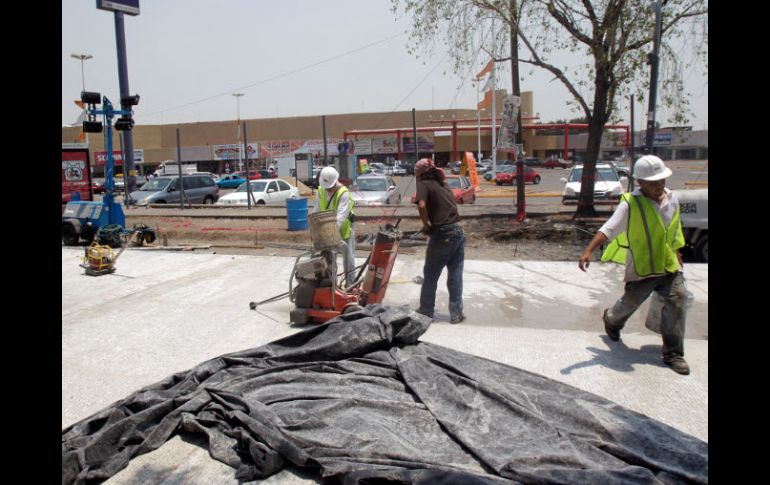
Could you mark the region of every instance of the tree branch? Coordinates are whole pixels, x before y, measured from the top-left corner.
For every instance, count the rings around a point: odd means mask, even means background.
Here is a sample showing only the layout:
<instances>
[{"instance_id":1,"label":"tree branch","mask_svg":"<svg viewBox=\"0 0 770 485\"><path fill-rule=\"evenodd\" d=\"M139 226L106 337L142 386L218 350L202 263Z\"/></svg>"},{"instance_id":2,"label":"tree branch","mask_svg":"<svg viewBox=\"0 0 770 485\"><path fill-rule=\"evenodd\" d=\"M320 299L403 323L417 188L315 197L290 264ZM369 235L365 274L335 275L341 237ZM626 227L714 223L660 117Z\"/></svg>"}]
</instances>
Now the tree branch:
<instances>
[{"instance_id":1,"label":"tree branch","mask_svg":"<svg viewBox=\"0 0 770 485\"><path fill-rule=\"evenodd\" d=\"M547 7L548 11L554 19L572 35L576 39L592 48L594 44L594 40L586 35L575 27L575 23L570 21L563 13L556 8L553 0L550 0Z\"/></svg>"}]
</instances>

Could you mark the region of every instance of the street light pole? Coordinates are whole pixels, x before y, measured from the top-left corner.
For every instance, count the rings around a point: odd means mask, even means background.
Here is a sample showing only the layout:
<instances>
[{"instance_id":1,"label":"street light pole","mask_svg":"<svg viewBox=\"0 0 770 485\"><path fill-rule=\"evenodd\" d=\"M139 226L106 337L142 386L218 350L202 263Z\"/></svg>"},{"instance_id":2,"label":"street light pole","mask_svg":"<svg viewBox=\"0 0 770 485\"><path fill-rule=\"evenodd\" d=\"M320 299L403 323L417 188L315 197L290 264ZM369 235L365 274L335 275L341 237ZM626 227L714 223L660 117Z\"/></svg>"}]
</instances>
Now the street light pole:
<instances>
[{"instance_id":1,"label":"street light pole","mask_svg":"<svg viewBox=\"0 0 770 485\"><path fill-rule=\"evenodd\" d=\"M76 54L75 53L71 54L72 59L73 58L78 59L81 61L81 67L82 87L82 91L85 91L84 76L84 61L92 58L94 56L87 54Z\"/></svg>"},{"instance_id":2,"label":"street light pole","mask_svg":"<svg viewBox=\"0 0 770 485\"><path fill-rule=\"evenodd\" d=\"M659 62L659 52L661 37L662 7L668 0L657 0L652 3L655 15L655 25L653 43L653 51L648 57L648 62L651 66L650 93L648 103L648 112L646 138L645 149L646 154L653 154L655 127L655 113L657 89Z\"/></svg>"},{"instance_id":3,"label":"street light pole","mask_svg":"<svg viewBox=\"0 0 770 485\"><path fill-rule=\"evenodd\" d=\"M242 162L240 150L240 110L239 108L240 98L245 94L241 93L233 93L232 96L236 97L237 103L237 128L238 154L239 170L242 169Z\"/></svg>"}]
</instances>

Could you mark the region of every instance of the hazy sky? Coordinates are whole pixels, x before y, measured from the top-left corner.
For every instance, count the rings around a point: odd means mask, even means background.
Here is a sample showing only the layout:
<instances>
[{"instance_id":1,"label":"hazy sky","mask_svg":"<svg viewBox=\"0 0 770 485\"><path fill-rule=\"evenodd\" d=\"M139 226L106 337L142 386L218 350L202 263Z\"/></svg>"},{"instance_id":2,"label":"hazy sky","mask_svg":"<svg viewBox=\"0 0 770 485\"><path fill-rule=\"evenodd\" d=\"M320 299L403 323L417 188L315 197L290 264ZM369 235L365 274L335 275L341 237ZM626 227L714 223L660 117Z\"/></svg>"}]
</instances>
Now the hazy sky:
<instances>
[{"instance_id":1,"label":"hazy sky","mask_svg":"<svg viewBox=\"0 0 770 485\"><path fill-rule=\"evenodd\" d=\"M134 111L137 124L162 124L236 119L237 101L232 92L245 93L240 99L240 118L280 117L365 112L462 108L475 109L478 93L471 80L487 60L479 58L478 67L466 77L453 74L444 49L436 49L435 57L424 64L407 51L409 21L391 13L389 0L219 0L142 0L140 16L124 16L130 92L142 96ZM116 104L120 101L113 13L96 9L94 0L62 0L62 125L73 123L81 112L74 104L82 88L81 61L69 57L73 52L93 55L84 63L86 90L100 92ZM543 121L583 116L569 111L565 104L571 97L564 87L544 71L523 69L521 90L534 92L534 108ZM708 87L697 72L690 73L687 90L695 95L690 103L696 116L690 122L696 130L708 127ZM644 129L646 102L635 106L635 129ZM504 69L500 78L510 90L510 73ZM665 111L659 107L656 118L665 126ZM628 123L628 101L621 116Z\"/></svg>"}]
</instances>

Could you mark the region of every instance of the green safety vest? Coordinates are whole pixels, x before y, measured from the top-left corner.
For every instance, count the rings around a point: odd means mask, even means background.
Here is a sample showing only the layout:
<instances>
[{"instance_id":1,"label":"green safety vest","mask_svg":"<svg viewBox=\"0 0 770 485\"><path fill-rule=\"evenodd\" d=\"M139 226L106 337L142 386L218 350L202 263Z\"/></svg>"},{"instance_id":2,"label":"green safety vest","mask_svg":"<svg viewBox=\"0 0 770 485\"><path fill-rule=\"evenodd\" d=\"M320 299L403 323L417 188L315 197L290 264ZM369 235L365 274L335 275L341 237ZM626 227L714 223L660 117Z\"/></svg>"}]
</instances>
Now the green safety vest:
<instances>
[{"instance_id":1,"label":"green safety vest","mask_svg":"<svg viewBox=\"0 0 770 485\"><path fill-rule=\"evenodd\" d=\"M643 277L675 272L679 269L677 250L685 245L678 207L668 227L664 226L663 220L644 195L634 196L629 193L624 193L620 199L629 205L629 217L627 231L618 235L604 251L601 258L602 262L612 261L621 264L625 264L627 259L626 250L630 249L637 275Z\"/></svg>"},{"instance_id":2,"label":"green safety vest","mask_svg":"<svg viewBox=\"0 0 770 485\"><path fill-rule=\"evenodd\" d=\"M348 187L342 186L335 192L330 202L327 202L326 188L318 187L320 211L332 211L337 212L340 197L344 192L348 192ZM351 231L350 215L354 215L354 207L355 203L351 196L349 199L349 208L350 206L349 216L340 227L340 234L342 239L347 241L350 237Z\"/></svg>"}]
</instances>

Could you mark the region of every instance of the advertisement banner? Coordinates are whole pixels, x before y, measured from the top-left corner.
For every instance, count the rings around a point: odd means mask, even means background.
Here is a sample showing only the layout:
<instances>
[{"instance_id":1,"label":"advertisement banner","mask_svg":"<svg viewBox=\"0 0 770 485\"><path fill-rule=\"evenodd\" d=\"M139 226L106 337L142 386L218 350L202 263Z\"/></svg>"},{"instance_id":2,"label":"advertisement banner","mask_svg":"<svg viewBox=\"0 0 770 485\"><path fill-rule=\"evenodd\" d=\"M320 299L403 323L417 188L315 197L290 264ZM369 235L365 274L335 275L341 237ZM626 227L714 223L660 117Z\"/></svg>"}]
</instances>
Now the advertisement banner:
<instances>
[{"instance_id":1,"label":"advertisement banner","mask_svg":"<svg viewBox=\"0 0 770 485\"><path fill-rule=\"evenodd\" d=\"M310 153L319 154L319 156L315 156L315 158L323 158L323 139L310 139L305 141L303 145L298 151ZM340 138L327 138L327 155L329 157L338 155L337 145L344 140Z\"/></svg>"},{"instance_id":2,"label":"advertisement banner","mask_svg":"<svg viewBox=\"0 0 770 485\"><path fill-rule=\"evenodd\" d=\"M296 152L305 144L306 140L270 140L260 142L259 147L259 158L276 157Z\"/></svg>"},{"instance_id":3,"label":"advertisement banner","mask_svg":"<svg viewBox=\"0 0 770 485\"><path fill-rule=\"evenodd\" d=\"M473 152L466 151L463 156L462 161L460 172L461 175L465 175L466 170L468 172L471 185L474 187L474 191L477 192L481 190L479 180L478 173L476 167L476 162Z\"/></svg>"},{"instance_id":4,"label":"advertisement banner","mask_svg":"<svg viewBox=\"0 0 770 485\"><path fill-rule=\"evenodd\" d=\"M242 143L240 144L235 144L213 145L212 148L212 156L214 160L223 160L228 161L244 159L244 148ZM254 142L247 143L248 158L253 159L257 158L258 144Z\"/></svg>"},{"instance_id":5,"label":"advertisement banner","mask_svg":"<svg viewBox=\"0 0 770 485\"><path fill-rule=\"evenodd\" d=\"M520 103L520 99L518 96L508 95L505 99L504 107L497 145L497 150L505 152L516 152L515 139L516 124Z\"/></svg>"},{"instance_id":6,"label":"advertisement banner","mask_svg":"<svg viewBox=\"0 0 770 485\"><path fill-rule=\"evenodd\" d=\"M379 154L392 154L398 152L397 147L397 137L385 137L387 138L372 139L372 153Z\"/></svg>"},{"instance_id":7,"label":"advertisement banner","mask_svg":"<svg viewBox=\"0 0 770 485\"><path fill-rule=\"evenodd\" d=\"M372 139L365 139L363 140L353 140L354 149L354 153L361 155L367 155L372 154Z\"/></svg>"},{"instance_id":8,"label":"advertisement banner","mask_svg":"<svg viewBox=\"0 0 770 485\"><path fill-rule=\"evenodd\" d=\"M673 133L669 131L670 132L655 132L654 135L653 146L670 146L672 142L672 137Z\"/></svg>"},{"instance_id":9,"label":"advertisement banner","mask_svg":"<svg viewBox=\"0 0 770 485\"><path fill-rule=\"evenodd\" d=\"M417 137L418 141L417 146L418 146L418 150L423 152L428 151L434 151L434 143L432 135L418 135ZM415 152L415 147L414 138L405 136L402 139L402 150L408 153Z\"/></svg>"},{"instance_id":10,"label":"advertisement banner","mask_svg":"<svg viewBox=\"0 0 770 485\"><path fill-rule=\"evenodd\" d=\"M107 162L107 151L100 151L95 153L95 162L94 166L105 166ZM143 153L143 149L134 149L134 164L140 164L144 163ZM115 166L122 166L122 151L118 150L113 152L113 158Z\"/></svg>"}]
</instances>

